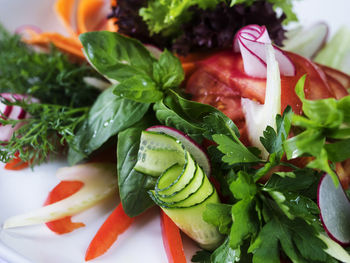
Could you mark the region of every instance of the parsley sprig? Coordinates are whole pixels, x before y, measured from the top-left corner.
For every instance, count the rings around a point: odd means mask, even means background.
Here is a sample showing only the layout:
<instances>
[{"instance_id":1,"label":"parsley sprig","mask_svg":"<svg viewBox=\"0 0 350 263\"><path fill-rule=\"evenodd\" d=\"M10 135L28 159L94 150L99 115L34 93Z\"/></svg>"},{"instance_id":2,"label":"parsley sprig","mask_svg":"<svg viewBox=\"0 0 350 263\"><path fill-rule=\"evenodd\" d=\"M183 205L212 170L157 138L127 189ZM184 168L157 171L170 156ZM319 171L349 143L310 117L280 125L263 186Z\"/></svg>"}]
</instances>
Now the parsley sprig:
<instances>
[{"instance_id":1,"label":"parsley sprig","mask_svg":"<svg viewBox=\"0 0 350 263\"><path fill-rule=\"evenodd\" d=\"M302 156L313 156L314 160L308 164L308 167L321 170L331 175L335 184L339 184L332 166L332 162L340 162L350 158L350 116L349 112L350 106L350 95L338 100L331 98L316 100L306 100L304 92L304 86L306 75L298 81L296 88L296 92L303 104L302 109L305 116L294 115L292 121L294 126L299 126L302 130L302 132L284 142L283 146L286 152L287 158L290 159Z\"/></svg>"},{"instance_id":2,"label":"parsley sprig","mask_svg":"<svg viewBox=\"0 0 350 263\"><path fill-rule=\"evenodd\" d=\"M282 158L285 153L284 147L295 116L288 107L282 116L276 116L277 131L268 126L260 140L270 154L269 159L264 161L256 157L249 159L240 158L247 152L255 152L247 149L242 154L234 155L239 145L235 138L219 135L213 136L218 148L223 155L222 160L225 164L222 169L230 169L225 177L229 189L226 193L230 194L233 201L228 204L220 204L208 206L203 216L206 221L217 226L221 233L227 235L226 241L212 253L200 252L193 258L193 262L232 262L277 263L282 258L287 258L294 262L338 262L325 252L327 246L319 235L324 232L319 219L319 210L316 203L317 185L323 173L311 168L299 168L284 162ZM273 172L276 166L285 166L284 172ZM272 173L266 182L261 181L262 177Z\"/></svg>"}]
</instances>

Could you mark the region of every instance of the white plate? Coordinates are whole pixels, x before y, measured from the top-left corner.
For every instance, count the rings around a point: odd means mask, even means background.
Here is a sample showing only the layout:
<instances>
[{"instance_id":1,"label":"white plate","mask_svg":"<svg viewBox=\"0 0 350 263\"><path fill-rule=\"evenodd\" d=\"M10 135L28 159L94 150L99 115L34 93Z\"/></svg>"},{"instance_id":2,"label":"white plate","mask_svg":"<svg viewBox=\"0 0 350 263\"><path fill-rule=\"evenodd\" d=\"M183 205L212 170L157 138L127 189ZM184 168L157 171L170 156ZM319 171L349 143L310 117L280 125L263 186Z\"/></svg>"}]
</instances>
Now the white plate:
<instances>
[{"instance_id":1,"label":"white plate","mask_svg":"<svg viewBox=\"0 0 350 263\"><path fill-rule=\"evenodd\" d=\"M0 263L3 259L10 263L25 263L29 262L44 263L69 263L84 262L85 251L92 238L111 210L115 206L116 200L109 201L82 214L75 216L72 220L85 222L86 226L63 236L59 236L52 233L44 225L3 231L0 232ZM58 182L54 175L58 168L66 165L65 161L58 161L38 167L33 171L29 169L12 172L3 169L3 165L0 162L0 224L10 216L29 211L42 205L48 193ZM163 263L167 261L162 242L158 209L151 209L142 217L138 219L126 233L122 235L107 253L94 261L103 263L112 262L132 263L141 262ZM44 30L65 31L58 22L52 10L52 5L55 0L0 0L0 22L11 30L25 24L37 25ZM320 20L328 22L331 27L331 34L344 23L350 25L349 13L350 5L350 0L305 0L294 3L300 20L303 24L309 24ZM185 247L188 260L190 263L190 257L197 248L190 240L184 238Z\"/></svg>"}]
</instances>

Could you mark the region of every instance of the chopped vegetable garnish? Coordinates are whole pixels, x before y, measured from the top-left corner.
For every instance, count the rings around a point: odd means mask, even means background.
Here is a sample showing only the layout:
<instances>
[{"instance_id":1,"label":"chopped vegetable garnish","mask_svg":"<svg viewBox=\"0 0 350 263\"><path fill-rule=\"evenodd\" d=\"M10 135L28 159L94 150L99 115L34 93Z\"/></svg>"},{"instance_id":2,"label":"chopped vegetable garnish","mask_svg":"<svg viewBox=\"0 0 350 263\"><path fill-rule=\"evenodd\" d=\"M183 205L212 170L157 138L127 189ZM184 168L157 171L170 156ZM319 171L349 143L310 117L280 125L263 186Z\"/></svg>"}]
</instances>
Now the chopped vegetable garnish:
<instances>
[{"instance_id":1,"label":"chopped vegetable garnish","mask_svg":"<svg viewBox=\"0 0 350 263\"><path fill-rule=\"evenodd\" d=\"M100 228L94 237L89 246L86 252L85 259L87 261L91 260L104 254L112 245L117 239L119 235L120 235L130 227L134 220L134 219L125 214L123 207L121 202L109 216Z\"/></svg>"}]
</instances>

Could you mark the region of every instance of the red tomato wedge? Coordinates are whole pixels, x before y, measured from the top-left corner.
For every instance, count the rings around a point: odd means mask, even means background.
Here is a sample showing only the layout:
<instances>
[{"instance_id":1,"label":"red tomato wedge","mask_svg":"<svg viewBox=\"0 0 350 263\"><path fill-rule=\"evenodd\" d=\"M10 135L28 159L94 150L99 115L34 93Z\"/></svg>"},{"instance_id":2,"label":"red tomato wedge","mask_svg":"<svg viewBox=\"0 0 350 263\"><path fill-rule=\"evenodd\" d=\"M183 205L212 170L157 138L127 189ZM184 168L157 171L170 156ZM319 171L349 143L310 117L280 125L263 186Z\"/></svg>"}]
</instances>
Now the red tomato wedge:
<instances>
[{"instance_id":1,"label":"red tomato wedge","mask_svg":"<svg viewBox=\"0 0 350 263\"><path fill-rule=\"evenodd\" d=\"M255 78L247 75L244 71L242 58L240 54L229 51L223 51L201 61L196 62L196 70L189 76L187 76L186 91L192 95L192 99L199 102L209 104L219 109L235 122L239 129L244 133L245 124L244 115L241 106L241 99L242 97L264 103L265 98L266 80L262 78ZM281 109L284 110L287 105L290 105L297 114L302 114L302 106L300 101L295 92L295 86L300 77L307 73L307 80L305 86L305 97L312 100L333 97L338 97L344 94L344 90L340 87L340 83L325 74L325 72L317 65L305 58L293 53L287 52L287 54L295 66L296 70L296 75L292 77L281 76Z\"/></svg>"},{"instance_id":2,"label":"red tomato wedge","mask_svg":"<svg viewBox=\"0 0 350 263\"><path fill-rule=\"evenodd\" d=\"M181 236L179 228L176 225L161 209L161 222L163 242L169 263L187 263L186 258L184 252Z\"/></svg>"},{"instance_id":3,"label":"red tomato wedge","mask_svg":"<svg viewBox=\"0 0 350 263\"><path fill-rule=\"evenodd\" d=\"M121 202L109 216L100 228L94 237L89 246L86 252L85 259L87 261L91 260L104 254L113 244L117 240L118 236L124 232L130 227L134 220L134 218L129 217L123 210L122 204Z\"/></svg>"},{"instance_id":4,"label":"red tomato wedge","mask_svg":"<svg viewBox=\"0 0 350 263\"><path fill-rule=\"evenodd\" d=\"M57 202L66 198L70 196L80 190L84 183L77 181L62 181L50 192L44 204L44 205L48 205ZM46 223L47 227L52 231L58 234L63 234L71 232L76 229L85 226L85 224L80 222L72 222L70 216L64 218Z\"/></svg>"}]
</instances>

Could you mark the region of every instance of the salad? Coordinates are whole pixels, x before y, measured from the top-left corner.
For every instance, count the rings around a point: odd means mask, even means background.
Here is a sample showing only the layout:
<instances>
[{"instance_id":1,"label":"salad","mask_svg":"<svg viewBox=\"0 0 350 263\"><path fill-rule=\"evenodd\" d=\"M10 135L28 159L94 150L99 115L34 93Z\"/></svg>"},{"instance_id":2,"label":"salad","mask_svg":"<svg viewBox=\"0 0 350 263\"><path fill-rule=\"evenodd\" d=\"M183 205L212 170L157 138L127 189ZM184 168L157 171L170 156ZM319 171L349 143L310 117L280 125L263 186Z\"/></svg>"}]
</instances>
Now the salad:
<instances>
[{"instance_id":1,"label":"salad","mask_svg":"<svg viewBox=\"0 0 350 263\"><path fill-rule=\"evenodd\" d=\"M297 19L290 1L112 1L106 14L103 1L80 1L75 16L74 1L58 0L54 8L67 29L66 36L56 32L44 32L32 25L19 28L16 37L2 28L0 36L1 130L1 145L0 158L8 170L40 169L40 165L57 157L66 158L71 166L59 169L56 174L60 181L48 194L44 206L6 219L3 223L3 234L14 228L40 224L63 237L84 229L89 222L72 220L73 216L111 198L114 209L101 226L87 248L85 260L92 260L101 256L140 218L148 211L160 214L164 247L169 262L186 262L180 231L190 237L198 246L192 262L350 262L346 246L350 240L349 227L350 205L347 193L349 186L349 119L350 103L349 50L350 32L344 27L324 46L328 30L326 24L317 24L309 29L302 28L286 31L284 25ZM274 7L281 11L281 16L274 12ZM113 200L118 194L121 202Z\"/></svg>"}]
</instances>

